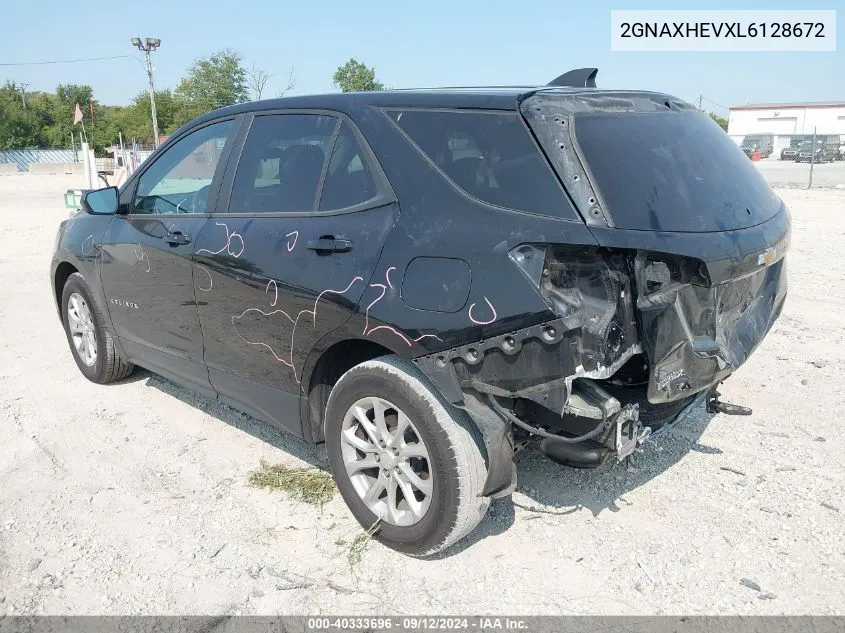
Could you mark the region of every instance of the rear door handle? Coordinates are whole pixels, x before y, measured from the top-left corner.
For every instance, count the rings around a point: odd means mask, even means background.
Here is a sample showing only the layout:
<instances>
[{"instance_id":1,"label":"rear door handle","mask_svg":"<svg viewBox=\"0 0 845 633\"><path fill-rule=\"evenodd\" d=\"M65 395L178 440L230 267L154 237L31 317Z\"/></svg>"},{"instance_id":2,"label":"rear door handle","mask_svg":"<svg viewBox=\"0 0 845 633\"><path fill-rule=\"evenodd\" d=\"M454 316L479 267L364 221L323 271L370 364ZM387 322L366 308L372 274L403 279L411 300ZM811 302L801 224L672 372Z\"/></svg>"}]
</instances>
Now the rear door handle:
<instances>
[{"instance_id":1,"label":"rear door handle","mask_svg":"<svg viewBox=\"0 0 845 633\"><path fill-rule=\"evenodd\" d=\"M323 236L318 239L308 241L306 247L319 253L322 252L326 253L333 252L347 252L352 250L353 244L350 240L342 239L337 239L332 236Z\"/></svg>"},{"instance_id":2,"label":"rear door handle","mask_svg":"<svg viewBox=\"0 0 845 633\"><path fill-rule=\"evenodd\" d=\"M163 239L169 244L174 245L183 245L191 243L191 236L177 231L175 232L171 232L165 235Z\"/></svg>"}]
</instances>

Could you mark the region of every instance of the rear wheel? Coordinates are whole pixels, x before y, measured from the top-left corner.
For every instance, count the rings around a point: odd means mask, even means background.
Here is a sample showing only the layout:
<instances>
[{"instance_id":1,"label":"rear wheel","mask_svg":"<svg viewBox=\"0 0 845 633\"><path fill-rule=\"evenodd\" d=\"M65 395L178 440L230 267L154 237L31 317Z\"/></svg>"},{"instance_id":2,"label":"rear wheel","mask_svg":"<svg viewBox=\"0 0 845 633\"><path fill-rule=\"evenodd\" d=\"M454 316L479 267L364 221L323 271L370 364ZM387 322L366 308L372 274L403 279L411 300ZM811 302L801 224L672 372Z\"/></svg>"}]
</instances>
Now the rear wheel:
<instances>
[{"instance_id":1,"label":"rear wheel","mask_svg":"<svg viewBox=\"0 0 845 633\"><path fill-rule=\"evenodd\" d=\"M69 276L63 290L61 303L63 322L71 352L82 374L91 381L102 384L111 382L127 377L134 369L134 365L122 359L115 345L113 337L106 327L103 315L93 298L93 294L81 274L75 273Z\"/></svg>"},{"instance_id":2,"label":"rear wheel","mask_svg":"<svg viewBox=\"0 0 845 633\"><path fill-rule=\"evenodd\" d=\"M325 435L329 462L340 492L356 519L365 528L376 526L374 538L394 549L412 555L429 555L449 547L472 531L484 516L489 506L489 498L481 496L487 473L482 437L477 429L464 413L443 401L414 364L397 357L388 356L360 364L345 373L337 382L328 400Z\"/></svg>"}]
</instances>

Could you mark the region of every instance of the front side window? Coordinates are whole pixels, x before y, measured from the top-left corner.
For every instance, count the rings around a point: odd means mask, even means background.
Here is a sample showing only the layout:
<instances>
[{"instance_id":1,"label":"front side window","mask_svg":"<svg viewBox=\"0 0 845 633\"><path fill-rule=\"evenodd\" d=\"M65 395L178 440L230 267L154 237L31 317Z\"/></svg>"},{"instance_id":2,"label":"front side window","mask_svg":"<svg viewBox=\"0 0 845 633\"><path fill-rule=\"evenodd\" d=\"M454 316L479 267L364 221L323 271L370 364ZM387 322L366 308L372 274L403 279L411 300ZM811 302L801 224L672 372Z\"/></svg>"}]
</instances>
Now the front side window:
<instances>
[{"instance_id":1,"label":"front side window","mask_svg":"<svg viewBox=\"0 0 845 633\"><path fill-rule=\"evenodd\" d=\"M230 120L203 127L178 141L164 152L140 177L135 195L133 213L151 214L206 213L212 181L222 153L234 123Z\"/></svg>"},{"instance_id":2,"label":"front side window","mask_svg":"<svg viewBox=\"0 0 845 633\"><path fill-rule=\"evenodd\" d=\"M236 171L229 208L229 213L244 213L305 212L314 210L324 165L338 122L334 116L308 114L256 115L249 132Z\"/></svg>"},{"instance_id":3,"label":"front side window","mask_svg":"<svg viewBox=\"0 0 845 633\"><path fill-rule=\"evenodd\" d=\"M523 211L559 216L569 209L562 189L546 160L535 145L517 113L509 112L430 110L387 110L388 115L435 164L459 187L471 196L493 205Z\"/></svg>"}]
</instances>

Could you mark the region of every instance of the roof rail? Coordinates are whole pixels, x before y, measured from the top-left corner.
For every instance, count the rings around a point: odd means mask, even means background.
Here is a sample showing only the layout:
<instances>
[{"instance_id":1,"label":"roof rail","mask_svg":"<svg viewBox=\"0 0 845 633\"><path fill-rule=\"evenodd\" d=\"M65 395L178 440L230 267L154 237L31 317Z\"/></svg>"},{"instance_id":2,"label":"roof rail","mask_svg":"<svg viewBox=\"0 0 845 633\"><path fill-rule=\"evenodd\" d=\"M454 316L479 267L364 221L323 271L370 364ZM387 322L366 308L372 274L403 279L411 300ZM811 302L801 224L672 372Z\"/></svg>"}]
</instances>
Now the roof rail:
<instances>
[{"instance_id":1,"label":"roof rail","mask_svg":"<svg viewBox=\"0 0 845 633\"><path fill-rule=\"evenodd\" d=\"M571 70L557 77L546 85L550 86L581 87L596 87L595 79L598 72L598 68L580 68Z\"/></svg>"}]
</instances>

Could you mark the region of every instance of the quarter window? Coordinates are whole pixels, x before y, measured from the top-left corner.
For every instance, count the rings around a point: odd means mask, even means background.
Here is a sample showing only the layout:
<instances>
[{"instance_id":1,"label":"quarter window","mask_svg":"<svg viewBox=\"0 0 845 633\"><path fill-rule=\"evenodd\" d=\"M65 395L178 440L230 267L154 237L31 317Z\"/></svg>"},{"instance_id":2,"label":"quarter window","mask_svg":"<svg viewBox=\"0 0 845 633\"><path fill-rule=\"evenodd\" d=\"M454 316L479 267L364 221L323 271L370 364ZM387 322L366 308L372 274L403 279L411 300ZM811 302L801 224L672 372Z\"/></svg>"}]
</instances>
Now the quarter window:
<instances>
[{"instance_id":1,"label":"quarter window","mask_svg":"<svg viewBox=\"0 0 845 633\"><path fill-rule=\"evenodd\" d=\"M437 166L457 186L473 197L497 206L555 216L571 215L562 189L544 156L540 152L516 112L429 110L388 110L390 117Z\"/></svg>"},{"instance_id":2,"label":"quarter window","mask_svg":"<svg viewBox=\"0 0 845 633\"><path fill-rule=\"evenodd\" d=\"M356 138L350 126L344 122L336 139L330 159L319 206L320 211L348 208L365 202L376 196L377 192L375 182Z\"/></svg>"},{"instance_id":3,"label":"quarter window","mask_svg":"<svg viewBox=\"0 0 845 633\"><path fill-rule=\"evenodd\" d=\"M299 114L259 115L253 121L238 164L228 212L249 214L258 213L314 211L317 199L317 193L325 162L337 124L337 119L331 116Z\"/></svg>"},{"instance_id":4,"label":"quarter window","mask_svg":"<svg viewBox=\"0 0 845 633\"><path fill-rule=\"evenodd\" d=\"M203 213L207 211L208 199L214 175L224 148L232 128L232 120L203 127L178 141L168 149L140 176L134 200L133 213L143 214Z\"/></svg>"}]
</instances>

